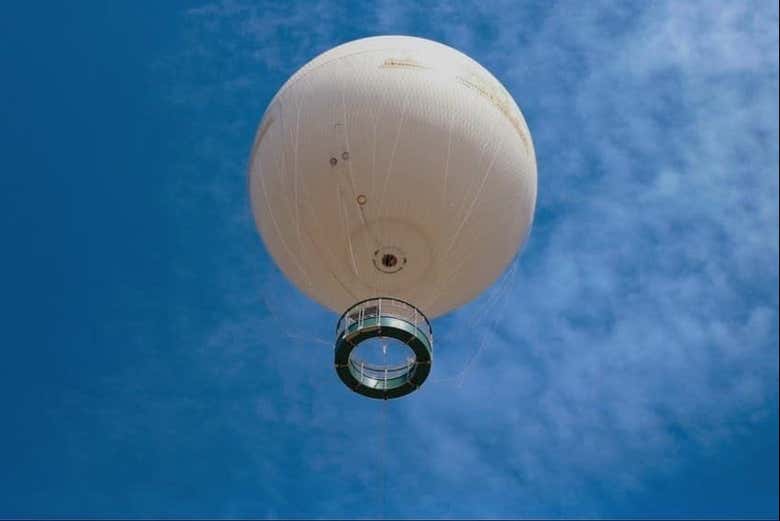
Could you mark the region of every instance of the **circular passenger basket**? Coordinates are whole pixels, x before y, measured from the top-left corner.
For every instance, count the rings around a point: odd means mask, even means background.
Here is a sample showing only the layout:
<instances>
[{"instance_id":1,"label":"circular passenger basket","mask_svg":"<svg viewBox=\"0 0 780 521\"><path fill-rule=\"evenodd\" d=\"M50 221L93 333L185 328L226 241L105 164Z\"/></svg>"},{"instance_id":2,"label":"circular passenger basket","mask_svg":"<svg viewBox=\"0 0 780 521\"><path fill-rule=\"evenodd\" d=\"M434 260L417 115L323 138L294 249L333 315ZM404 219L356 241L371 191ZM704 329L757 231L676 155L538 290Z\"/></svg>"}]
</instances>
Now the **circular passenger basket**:
<instances>
[{"instance_id":1,"label":"circular passenger basket","mask_svg":"<svg viewBox=\"0 0 780 521\"><path fill-rule=\"evenodd\" d=\"M337 338L335 350L335 366L340 379L355 392L369 397L383 399L402 397L418 389L426 379L431 370L433 341L430 323L421 311L404 301L392 298L382 297L362 301L349 308L341 317L337 325ZM378 340L385 354L389 344L408 348L409 355L402 363L380 363L360 359L358 347Z\"/></svg>"}]
</instances>

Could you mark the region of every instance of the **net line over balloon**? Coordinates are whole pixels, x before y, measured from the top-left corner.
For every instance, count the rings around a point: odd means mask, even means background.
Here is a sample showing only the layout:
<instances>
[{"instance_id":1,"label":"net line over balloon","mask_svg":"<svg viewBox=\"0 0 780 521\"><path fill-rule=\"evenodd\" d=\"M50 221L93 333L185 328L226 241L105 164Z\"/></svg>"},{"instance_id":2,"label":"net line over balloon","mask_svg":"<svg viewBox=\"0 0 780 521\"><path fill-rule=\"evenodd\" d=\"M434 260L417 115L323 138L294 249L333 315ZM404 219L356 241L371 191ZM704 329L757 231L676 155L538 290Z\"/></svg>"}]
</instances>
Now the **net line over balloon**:
<instances>
[{"instance_id":1,"label":"net line over balloon","mask_svg":"<svg viewBox=\"0 0 780 521\"><path fill-rule=\"evenodd\" d=\"M475 61L447 46L419 38L394 36L361 39L329 50L305 65L284 84L271 102L258 127L249 167L249 184L255 221L268 251L287 279L320 305L340 314L335 343L313 334L312 342L334 345L334 361L339 378L354 391L375 398L395 398L416 390L427 378L433 361L434 339L429 320L472 301L489 286L497 287L479 311L493 310L516 274L516 253L530 230L536 195L536 163L529 132L519 108L501 83ZM357 358L357 353L370 351L370 345L385 351L411 349L407 364L390 366ZM483 337L462 371L460 382L484 348L490 328L482 328ZM298 330L291 334L307 338Z\"/></svg>"},{"instance_id":2,"label":"net line over balloon","mask_svg":"<svg viewBox=\"0 0 780 521\"><path fill-rule=\"evenodd\" d=\"M464 360L446 374L439 374L434 368L434 376L429 379L426 385L452 384L459 388L464 385L477 360L488 348L488 337L494 330L495 326L505 319L508 308L504 305L511 294L515 284L519 267L519 255L512 262L509 268L489 290L485 303L477 308L471 316L467 317L461 329L468 333L458 336L458 343L476 346L468 350ZM322 336L319 331L302 329L300 325L290 325L292 312L280 314L277 306L272 305L268 298L263 296L264 302L275 323L274 329L281 332L288 339L303 349L324 346L329 349L333 349L334 339ZM452 356L450 343L445 339L440 341L437 347L437 357Z\"/></svg>"}]
</instances>

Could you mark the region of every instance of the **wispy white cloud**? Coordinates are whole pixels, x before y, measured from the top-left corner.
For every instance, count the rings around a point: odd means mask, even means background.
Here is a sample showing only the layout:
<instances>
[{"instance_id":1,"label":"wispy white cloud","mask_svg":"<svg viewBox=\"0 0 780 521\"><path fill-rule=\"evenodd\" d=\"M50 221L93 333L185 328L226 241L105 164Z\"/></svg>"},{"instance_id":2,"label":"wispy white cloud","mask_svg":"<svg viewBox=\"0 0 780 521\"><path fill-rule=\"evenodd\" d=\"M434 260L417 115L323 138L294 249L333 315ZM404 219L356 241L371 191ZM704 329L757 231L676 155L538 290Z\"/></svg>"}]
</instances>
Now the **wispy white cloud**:
<instances>
[{"instance_id":1,"label":"wispy white cloud","mask_svg":"<svg viewBox=\"0 0 780 521\"><path fill-rule=\"evenodd\" d=\"M328 342L334 319L291 288L258 245L246 204L244 158L262 107L284 78L316 53L357 35L343 26L358 20L364 34L405 33L437 38L466 52L495 72L524 109L536 143L540 183L537 223L504 299L476 328L465 326L504 286L497 286L473 304L437 322L439 371L424 392L387 406L394 430L387 434L385 459L394 509L402 513L491 514L556 513L576 505L598 511L597 495L641 491L647 479L674 474L683 440L707 450L767 419L777 405L778 363L778 10L772 3L668 2L648 4L562 3L538 6L508 2L425 5L385 2L360 12L325 2L278 6L224 2L191 10L186 16L190 33L186 51L176 58L186 71L172 86L175 100L197 110L216 104L229 110L220 127L205 132L197 160L215 167L207 172L193 165L170 190L177 208L212 207L221 220L226 260L219 269L231 316L204 333L200 354L218 377L247 382L260 366L268 387L246 387L249 408L230 424L243 437L248 457L274 480L289 472L325 472L345 485L338 497L313 496L308 507L295 506L280 484L274 494L277 512L339 513L376 511L359 501L378 486L376 471L381 404L345 396L331 371L328 347L299 339L275 340L279 330ZM292 429L300 459L290 461L250 442L272 428ZM464 380L450 380L480 345L486 346L470 364Z\"/></svg>"}]
</instances>

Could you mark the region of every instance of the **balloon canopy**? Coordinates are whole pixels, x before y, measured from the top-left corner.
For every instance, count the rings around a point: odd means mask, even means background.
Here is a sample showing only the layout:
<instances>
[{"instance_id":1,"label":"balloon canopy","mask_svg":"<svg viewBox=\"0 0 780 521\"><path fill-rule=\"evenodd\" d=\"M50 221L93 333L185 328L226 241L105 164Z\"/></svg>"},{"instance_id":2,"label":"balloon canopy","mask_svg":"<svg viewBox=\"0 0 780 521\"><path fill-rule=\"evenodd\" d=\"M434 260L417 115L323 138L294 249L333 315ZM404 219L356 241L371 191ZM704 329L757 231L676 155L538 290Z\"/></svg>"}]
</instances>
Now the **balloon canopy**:
<instances>
[{"instance_id":1,"label":"balloon canopy","mask_svg":"<svg viewBox=\"0 0 780 521\"><path fill-rule=\"evenodd\" d=\"M459 51L429 40L399 35L360 39L331 49L306 64L289 79L271 101L259 125L250 159L249 182L254 216L265 245L287 278L314 300L340 314L365 299L388 297L405 303L432 319L473 299L499 277L523 243L531 225L536 197L536 162L532 140L522 113L509 93L487 70Z\"/></svg>"}]
</instances>

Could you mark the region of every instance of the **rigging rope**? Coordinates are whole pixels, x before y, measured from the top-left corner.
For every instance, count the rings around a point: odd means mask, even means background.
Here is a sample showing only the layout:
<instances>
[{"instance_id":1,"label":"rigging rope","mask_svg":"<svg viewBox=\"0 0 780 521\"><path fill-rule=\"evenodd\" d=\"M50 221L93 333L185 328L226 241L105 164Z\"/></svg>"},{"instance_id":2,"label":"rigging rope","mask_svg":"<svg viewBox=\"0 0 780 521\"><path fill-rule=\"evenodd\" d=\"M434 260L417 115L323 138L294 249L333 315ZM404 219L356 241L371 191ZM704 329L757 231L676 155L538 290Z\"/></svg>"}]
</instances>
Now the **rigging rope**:
<instances>
[{"instance_id":1,"label":"rigging rope","mask_svg":"<svg viewBox=\"0 0 780 521\"><path fill-rule=\"evenodd\" d=\"M381 426L380 424L381 434L380 460L381 482L380 498L381 512L380 519L385 519L386 501L386 461L385 454L386 450L387 422L387 410L388 404L386 399L381 406ZM387 368L387 346L385 343L383 347L384 364Z\"/></svg>"}]
</instances>

